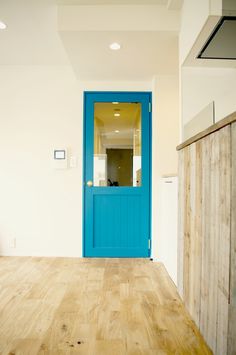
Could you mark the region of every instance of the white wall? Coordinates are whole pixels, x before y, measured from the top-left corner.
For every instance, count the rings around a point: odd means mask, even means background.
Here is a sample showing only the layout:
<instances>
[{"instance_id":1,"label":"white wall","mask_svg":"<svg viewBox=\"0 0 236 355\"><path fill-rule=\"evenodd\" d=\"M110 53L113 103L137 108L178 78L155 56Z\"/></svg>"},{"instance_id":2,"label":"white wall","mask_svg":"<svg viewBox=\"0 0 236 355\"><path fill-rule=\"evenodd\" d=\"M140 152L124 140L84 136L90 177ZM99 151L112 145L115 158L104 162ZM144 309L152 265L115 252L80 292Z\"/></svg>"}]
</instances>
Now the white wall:
<instances>
[{"instance_id":1,"label":"white wall","mask_svg":"<svg viewBox=\"0 0 236 355\"><path fill-rule=\"evenodd\" d=\"M1 99L0 106L0 160L1 164L0 185L0 255L31 255L54 256L82 256L82 153L83 131L83 90L101 90L152 91L151 82L78 82L70 66L0 66L0 75L1 79L0 94ZM64 170L58 170L54 168L52 156L53 148L67 148L69 156L73 155L78 158L78 167ZM15 238L16 248L11 247Z\"/></svg>"},{"instance_id":2,"label":"white wall","mask_svg":"<svg viewBox=\"0 0 236 355\"><path fill-rule=\"evenodd\" d=\"M65 66L0 66L0 73L1 80L0 93L1 100L0 107L0 160L1 164L0 187L0 254L11 255L59 255L72 256L81 255L81 230L82 196L81 192L82 160L82 122L80 94L78 84L70 68ZM52 152L55 147L68 148L70 152L79 157L79 165L76 169L56 170L52 168ZM10 245L16 237L16 248L11 250Z\"/></svg>"},{"instance_id":3,"label":"white wall","mask_svg":"<svg viewBox=\"0 0 236 355\"><path fill-rule=\"evenodd\" d=\"M88 51L85 35L85 52L93 58L96 51L95 45L99 37L105 36L101 49L122 34L128 51L122 51L111 71L111 56L116 57L118 53L107 52L107 62L97 62L97 71L102 72L100 77L104 78L107 71L113 81L79 82L76 78L67 54L58 34L57 3L46 1L19 0L15 1L1 0L2 20L7 23L7 30L1 33L0 81L0 255L31 255L54 256L82 256L82 151L83 129L83 90L132 91L153 91L153 211L152 227L153 235L153 257L164 260L162 238L160 224L161 213L160 209L162 189L160 183L162 174L177 174L177 158L175 147L178 141L178 85L176 76L157 76L152 84L151 80L154 72L172 74L177 71L176 40L179 23L179 12L163 10L157 13L157 7L136 7L136 14L147 22L138 21L136 17L130 23L130 14L126 10L133 12L133 8L124 6L126 27L130 32L124 33L124 23L120 20L109 22L114 31L94 33L94 42ZM64 170L55 170L52 155L54 148L67 148L69 156L73 155L78 158L78 167ZM136 41L131 40L135 35L144 39L138 52L147 53L151 50L151 55L143 58L142 65L145 75L141 75L139 66L136 75L133 66ZM95 23L87 20L82 23L88 31L87 36L93 35L90 30ZM167 46L168 55L163 59L159 53ZM146 35L155 40L155 46L144 40ZM116 77L134 81L114 81ZM144 30L158 30L146 34L139 31ZM121 72L118 77L116 68L121 65ZM101 23L101 18L97 23L99 31ZM70 26L72 18L67 18ZM79 70L83 71L86 66L82 66ZM84 50L80 48L78 55ZM92 12L97 15L97 9Z\"/></svg>"},{"instance_id":4,"label":"white wall","mask_svg":"<svg viewBox=\"0 0 236 355\"><path fill-rule=\"evenodd\" d=\"M85 91L152 91L152 83L149 81L109 81L105 80L103 81L80 81L79 84L80 90Z\"/></svg>"},{"instance_id":5,"label":"white wall","mask_svg":"<svg viewBox=\"0 0 236 355\"><path fill-rule=\"evenodd\" d=\"M158 251L161 260L164 264L170 276L177 286L177 235L178 213L178 177L172 177L170 178L162 178L160 186L161 190L161 197L160 195L161 203L161 207L159 216L160 230L160 241L158 244Z\"/></svg>"},{"instance_id":6,"label":"white wall","mask_svg":"<svg viewBox=\"0 0 236 355\"><path fill-rule=\"evenodd\" d=\"M0 66L0 75L1 79L0 94L1 99L0 106L0 159L1 163L0 186L0 255L82 256L82 151L83 129L83 90L100 90L153 91L153 217L152 221L153 243L153 258L162 259L160 221L158 215L159 211L161 191L160 183L162 174L177 174L177 155L175 149L178 142L178 79L174 76L166 76L156 77L153 83L149 82L78 82L70 66ZM53 148L68 148L68 154L78 157L78 167L64 170L58 170L54 168L52 156ZM16 239L16 248L11 247L13 239Z\"/></svg>"},{"instance_id":7,"label":"white wall","mask_svg":"<svg viewBox=\"0 0 236 355\"><path fill-rule=\"evenodd\" d=\"M163 192L162 176L173 176L177 175L178 165L178 158L176 150L179 140L179 91L178 76L156 76L153 81L153 121L152 125L153 147L153 152L152 156L153 168L152 180L153 184L152 189L153 193L152 198L152 231L153 239L152 248L153 258L170 263L171 253L166 255L165 245L169 243L170 247L177 239L177 229L174 234L163 233L163 225L161 224L163 207L164 205L162 200ZM170 214L172 210L170 206Z\"/></svg>"},{"instance_id":8,"label":"white wall","mask_svg":"<svg viewBox=\"0 0 236 355\"><path fill-rule=\"evenodd\" d=\"M215 119L218 121L236 110L236 68L205 68L183 67L181 71L182 83L182 119L183 125L188 122L212 101L215 101Z\"/></svg>"}]
</instances>

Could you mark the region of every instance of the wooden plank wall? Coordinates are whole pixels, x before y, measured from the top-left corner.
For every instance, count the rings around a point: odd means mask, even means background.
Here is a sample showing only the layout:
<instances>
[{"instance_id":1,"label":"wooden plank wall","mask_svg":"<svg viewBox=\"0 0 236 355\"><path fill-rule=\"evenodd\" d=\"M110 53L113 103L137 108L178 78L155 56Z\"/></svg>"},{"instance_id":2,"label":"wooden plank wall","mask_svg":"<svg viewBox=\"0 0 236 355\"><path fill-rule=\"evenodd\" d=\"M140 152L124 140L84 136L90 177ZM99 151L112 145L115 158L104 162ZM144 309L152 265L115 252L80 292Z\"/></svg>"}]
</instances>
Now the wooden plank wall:
<instances>
[{"instance_id":1,"label":"wooden plank wall","mask_svg":"<svg viewBox=\"0 0 236 355\"><path fill-rule=\"evenodd\" d=\"M231 133L232 169L232 179L231 184L232 188L231 199L232 203L231 210L231 241L230 264L230 297L229 312L228 335L228 354L232 355L236 353L236 122L232 124Z\"/></svg>"},{"instance_id":2,"label":"wooden plank wall","mask_svg":"<svg viewBox=\"0 0 236 355\"><path fill-rule=\"evenodd\" d=\"M231 192L232 175L231 166L232 162L231 147L231 126L229 125L220 130L219 143L220 150L219 163L220 172L219 181L219 236L219 243L218 250L219 248L218 267L218 293L217 308L218 312L217 323L217 354L226 354L227 345L228 323L229 298L230 256L230 248L231 240L230 242L231 232ZM236 355L236 347L234 353Z\"/></svg>"},{"instance_id":3,"label":"wooden plank wall","mask_svg":"<svg viewBox=\"0 0 236 355\"><path fill-rule=\"evenodd\" d=\"M183 247L183 265L180 260L181 254L179 250L178 285L180 293L182 292L184 302L191 315L214 354L220 355L227 354L228 311L229 289L230 234L231 180L231 126L229 125L217 131L182 149L179 153L179 216L179 249Z\"/></svg>"},{"instance_id":4,"label":"wooden plank wall","mask_svg":"<svg viewBox=\"0 0 236 355\"><path fill-rule=\"evenodd\" d=\"M183 214L182 213L178 213L178 254L177 261L178 259L177 266L177 280L178 290L181 297L183 298L183 259L184 261L183 252L184 248L183 247L184 222ZM185 189L184 188L185 184L184 175L184 150L180 150L182 151L179 151L178 177L179 175L178 184L178 194L179 208L182 212L184 208Z\"/></svg>"}]
</instances>

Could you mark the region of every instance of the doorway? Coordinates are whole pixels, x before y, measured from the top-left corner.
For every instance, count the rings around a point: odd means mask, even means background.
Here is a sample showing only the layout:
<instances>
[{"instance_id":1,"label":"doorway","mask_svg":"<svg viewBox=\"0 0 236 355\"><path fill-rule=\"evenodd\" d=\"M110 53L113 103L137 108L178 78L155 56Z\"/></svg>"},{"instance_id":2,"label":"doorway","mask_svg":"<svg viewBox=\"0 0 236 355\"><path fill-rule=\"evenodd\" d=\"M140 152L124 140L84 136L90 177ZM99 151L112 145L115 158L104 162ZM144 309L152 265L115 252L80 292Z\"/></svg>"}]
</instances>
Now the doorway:
<instances>
[{"instance_id":1,"label":"doorway","mask_svg":"<svg viewBox=\"0 0 236 355\"><path fill-rule=\"evenodd\" d=\"M150 183L151 119L151 93L131 92L86 92L84 96L84 249L84 257L149 257L151 245L150 226Z\"/></svg>"}]
</instances>

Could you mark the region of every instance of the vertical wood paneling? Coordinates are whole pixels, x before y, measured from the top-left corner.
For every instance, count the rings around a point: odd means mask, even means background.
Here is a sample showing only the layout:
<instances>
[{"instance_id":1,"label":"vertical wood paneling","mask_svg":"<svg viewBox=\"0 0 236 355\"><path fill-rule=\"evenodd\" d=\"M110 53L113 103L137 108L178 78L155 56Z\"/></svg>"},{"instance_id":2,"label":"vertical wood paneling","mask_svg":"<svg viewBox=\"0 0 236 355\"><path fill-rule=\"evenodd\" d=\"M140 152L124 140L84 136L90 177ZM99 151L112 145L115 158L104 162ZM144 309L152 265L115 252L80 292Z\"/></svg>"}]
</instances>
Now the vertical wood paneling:
<instances>
[{"instance_id":1,"label":"vertical wood paneling","mask_svg":"<svg viewBox=\"0 0 236 355\"><path fill-rule=\"evenodd\" d=\"M216 354L227 354L228 311L229 287L229 267L230 255L229 257L230 249L230 216L231 194L231 126L226 126L219 131L219 145L220 149L219 156L220 161L219 164L220 169L219 184L219 219L218 223L219 227L219 244L218 248L219 252L218 263L218 286L217 293L218 297L217 304L217 333L216 337L217 341L217 345Z\"/></svg>"},{"instance_id":2,"label":"vertical wood paneling","mask_svg":"<svg viewBox=\"0 0 236 355\"><path fill-rule=\"evenodd\" d=\"M201 237L198 233L198 223L200 219L198 219L199 213L199 205L201 198L201 192L199 189L201 184L199 180L199 173L198 169L202 170L201 169L199 160L200 154L199 144L194 143L190 147L190 192L189 190L190 198L190 224L189 253L189 310L195 323L199 326L200 295L201 266Z\"/></svg>"},{"instance_id":3,"label":"vertical wood paneling","mask_svg":"<svg viewBox=\"0 0 236 355\"><path fill-rule=\"evenodd\" d=\"M232 167L231 184L231 237L230 260L230 297L229 312L228 335L228 350L227 355L236 355L236 123L231 124L231 163Z\"/></svg>"},{"instance_id":4,"label":"vertical wood paneling","mask_svg":"<svg viewBox=\"0 0 236 355\"><path fill-rule=\"evenodd\" d=\"M183 300L191 315L215 355L236 354L236 258L236 135L236 122L232 127L232 143L231 139L231 125L226 126L217 131L182 149L179 153L179 207L180 211L179 224L179 265L184 265L179 268L179 273L183 275ZM230 269L230 235L231 237L231 272ZM229 282L230 284L230 293L231 303L229 312ZM181 254L180 249L183 245L184 250ZM233 169L233 178L230 174ZM184 258L182 264L180 258ZM230 216L231 206L232 204L232 211ZM231 273L231 284L229 279Z\"/></svg>"},{"instance_id":5,"label":"vertical wood paneling","mask_svg":"<svg viewBox=\"0 0 236 355\"><path fill-rule=\"evenodd\" d=\"M201 262L202 266L201 289L200 302L201 310L200 325L200 329L203 335L207 330L207 317L208 319L207 310L208 286L208 278L209 276L207 268L208 264L207 263L208 261L207 254L209 247L208 248L209 234L209 223L206 222L209 218L210 201L208 197L208 191L210 183L210 159L209 154L210 144L210 140L209 136L201 140L202 148L202 213L201 217L202 227L202 258Z\"/></svg>"},{"instance_id":6,"label":"vertical wood paneling","mask_svg":"<svg viewBox=\"0 0 236 355\"><path fill-rule=\"evenodd\" d=\"M202 175L202 231L203 235L202 246L202 261L201 259L202 267L201 290L200 302L201 306L200 325L200 331L204 334L206 341L210 344L211 340L209 332L211 321L209 306L209 281L211 273L211 255L209 255L210 248L211 221L210 223L211 216L212 202L210 198L211 188L210 190L211 182L211 137L207 135L202 141L202 151L203 149L202 158L202 164L203 168ZM212 343L210 346L212 347Z\"/></svg>"},{"instance_id":7,"label":"vertical wood paneling","mask_svg":"<svg viewBox=\"0 0 236 355\"><path fill-rule=\"evenodd\" d=\"M190 312L192 315L193 319L198 326L200 325L200 303L201 277L202 269L201 264L202 244L201 225L202 185L202 147L200 141L195 144L191 146L193 146L192 152L193 151L192 157L193 163L192 162L191 183L191 190L193 189L195 191L192 195L191 202L192 200L191 214L192 212L191 225L191 255L192 260L191 267L191 299Z\"/></svg>"},{"instance_id":8,"label":"vertical wood paneling","mask_svg":"<svg viewBox=\"0 0 236 355\"><path fill-rule=\"evenodd\" d=\"M208 263L209 269L208 280L209 296L207 301L208 317L208 326L206 338L209 345L216 355L217 335L217 311L218 289L218 262L220 250L219 249L219 219L220 211L219 188L220 165L219 158L220 141L219 138L220 133L218 131L210 135L210 180L209 193L208 197L211 202L209 219L207 222L210 226L208 257Z\"/></svg>"},{"instance_id":9,"label":"vertical wood paneling","mask_svg":"<svg viewBox=\"0 0 236 355\"><path fill-rule=\"evenodd\" d=\"M189 291L190 291L189 287L190 283L190 252L189 254L190 246L190 220L191 216L190 205L190 145L184 149L184 164L185 168L184 175L185 186L184 205L184 244L184 263L183 267L184 273L183 292L185 304L189 310L190 304L190 296Z\"/></svg>"},{"instance_id":10,"label":"vertical wood paneling","mask_svg":"<svg viewBox=\"0 0 236 355\"><path fill-rule=\"evenodd\" d=\"M179 212L178 217L178 256L177 269L178 267L177 274L177 280L178 290L181 297L183 298L183 262L184 258L183 255L184 245L183 247L184 241L184 221L183 214ZM178 177L179 175L178 184L178 194L179 206L179 210L183 211L184 209L185 191L184 168L185 167L184 162L184 150L179 151Z\"/></svg>"},{"instance_id":11,"label":"vertical wood paneling","mask_svg":"<svg viewBox=\"0 0 236 355\"><path fill-rule=\"evenodd\" d=\"M195 297L195 282L194 284L195 276L195 269L194 271L196 257L195 259L195 212L196 214L195 208L196 190L195 192L196 186L196 179L195 181L196 173L195 175L196 169L196 145L195 143L189 146L190 154L190 164L189 162L190 170L190 178L189 191L186 193L189 194L189 229L188 236L189 234L188 249L188 256L189 254L188 263L188 268L185 272L189 274L189 286L188 284L189 294L188 305L190 313L195 321L195 301L194 303Z\"/></svg>"}]
</instances>

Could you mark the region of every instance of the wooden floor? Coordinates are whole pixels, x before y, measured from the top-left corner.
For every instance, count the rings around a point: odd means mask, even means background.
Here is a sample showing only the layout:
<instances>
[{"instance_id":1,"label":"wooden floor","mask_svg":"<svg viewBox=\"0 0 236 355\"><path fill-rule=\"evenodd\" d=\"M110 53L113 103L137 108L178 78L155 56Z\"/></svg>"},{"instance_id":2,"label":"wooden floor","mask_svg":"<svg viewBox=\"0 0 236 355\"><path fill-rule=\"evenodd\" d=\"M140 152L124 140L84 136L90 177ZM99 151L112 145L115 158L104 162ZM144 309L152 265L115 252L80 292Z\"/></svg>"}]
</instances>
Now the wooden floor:
<instances>
[{"instance_id":1,"label":"wooden floor","mask_svg":"<svg viewBox=\"0 0 236 355\"><path fill-rule=\"evenodd\" d=\"M141 259L93 259L0 257L0 354L30 354L53 354L57 355L66 354L106 355L171 354L211 354L193 323L186 312L179 298L175 287L162 265Z\"/></svg>"}]
</instances>

